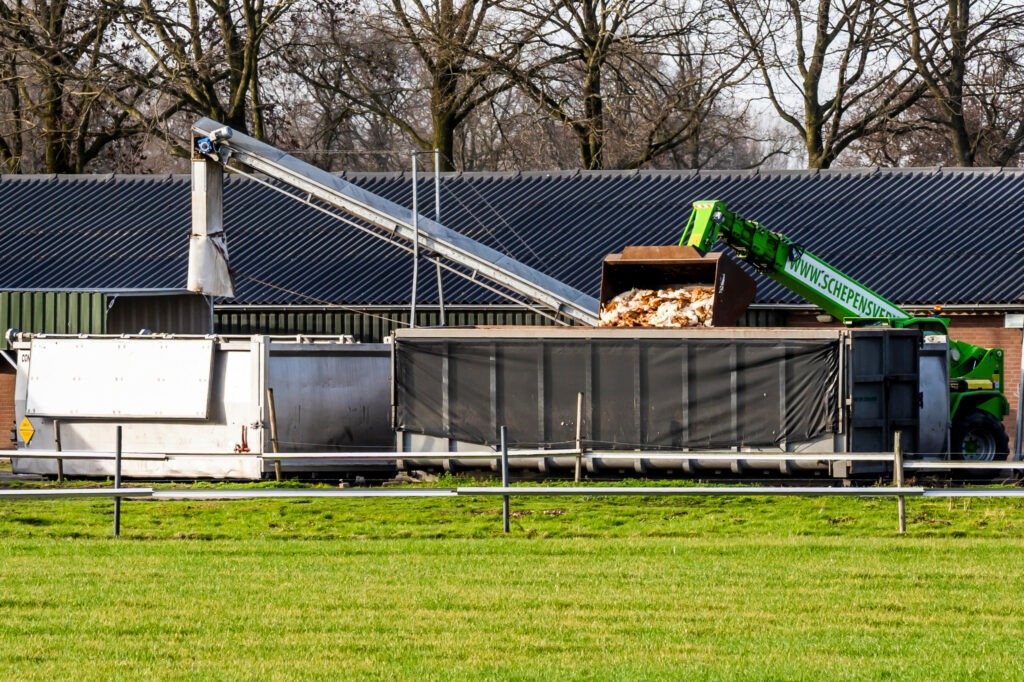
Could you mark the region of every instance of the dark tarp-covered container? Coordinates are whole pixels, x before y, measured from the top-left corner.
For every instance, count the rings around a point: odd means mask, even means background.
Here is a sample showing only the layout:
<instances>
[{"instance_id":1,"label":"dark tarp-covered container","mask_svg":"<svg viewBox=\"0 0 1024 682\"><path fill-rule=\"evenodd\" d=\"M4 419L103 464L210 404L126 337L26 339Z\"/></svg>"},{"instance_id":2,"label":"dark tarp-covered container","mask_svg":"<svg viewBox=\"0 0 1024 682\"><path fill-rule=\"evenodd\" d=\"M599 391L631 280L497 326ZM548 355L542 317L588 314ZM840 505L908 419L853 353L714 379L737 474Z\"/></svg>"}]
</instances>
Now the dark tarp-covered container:
<instances>
[{"instance_id":1,"label":"dark tarp-covered container","mask_svg":"<svg viewBox=\"0 0 1024 682\"><path fill-rule=\"evenodd\" d=\"M394 372L395 427L400 431L495 446L502 425L507 426L512 447L575 446L578 393L583 395L582 446L597 449L657 449L749 447L776 446L819 438L838 429L841 334L834 330L678 330L570 328L562 329L405 329L396 334Z\"/></svg>"}]
</instances>

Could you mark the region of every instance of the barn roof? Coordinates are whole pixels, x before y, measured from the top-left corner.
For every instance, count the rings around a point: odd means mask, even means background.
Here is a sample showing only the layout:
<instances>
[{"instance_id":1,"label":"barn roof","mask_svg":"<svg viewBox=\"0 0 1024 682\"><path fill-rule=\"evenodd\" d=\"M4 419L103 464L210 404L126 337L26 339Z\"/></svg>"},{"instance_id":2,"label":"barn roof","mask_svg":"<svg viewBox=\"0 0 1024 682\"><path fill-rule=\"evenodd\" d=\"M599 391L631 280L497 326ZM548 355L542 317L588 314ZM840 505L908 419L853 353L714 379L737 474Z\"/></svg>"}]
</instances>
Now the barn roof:
<instances>
[{"instance_id":1,"label":"barn roof","mask_svg":"<svg viewBox=\"0 0 1024 682\"><path fill-rule=\"evenodd\" d=\"M596 297L603 257L627 245L676 243L694 200L721 199L735 212L787 235L813 253L900 305L1024 305L1024 169L875 169L817 171L634 171L452 174L441 177L440 222ZM189 176L7 176L0 178L0 290L69 290L132 293L180 291L185 288L191 203ZM249 179L227 176L224 216L232 265L237 275L237 297L230 303L253 304L342 303L351 305L408 303L412 274L410 255ZM409 174L346 174L348 180L400 204L412 205ZM504 300L463 279L446 277L442 284L445 303L488 303ZM758 274L758 303L800 304L801 298ZM420 268L418 302L437 301L436 277L428 262ZM434 178L423 176L417 188L421 214L434 218Z\"/></svg>"}]
</instances>

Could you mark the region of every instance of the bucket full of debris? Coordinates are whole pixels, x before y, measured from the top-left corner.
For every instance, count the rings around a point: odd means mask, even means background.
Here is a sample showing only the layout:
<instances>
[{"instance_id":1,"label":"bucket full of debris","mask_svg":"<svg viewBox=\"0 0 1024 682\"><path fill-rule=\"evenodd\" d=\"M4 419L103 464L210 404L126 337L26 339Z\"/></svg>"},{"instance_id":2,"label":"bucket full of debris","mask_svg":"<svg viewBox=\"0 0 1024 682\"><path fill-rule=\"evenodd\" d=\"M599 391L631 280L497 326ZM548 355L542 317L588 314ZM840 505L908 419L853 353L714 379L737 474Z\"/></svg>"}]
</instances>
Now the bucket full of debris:
<instances>
[{"instance_id":1,"label":"bucket full of debris","mask_svg":"<svg viewBox=\"0 0 1024 682\"><path fill-rule=\"evenodd\" d=\"M734 326L754 299L755 284L753 279L725 254L713 252L705 254L691 246L628 246L620 253L607 255L603 262L600 298L600 326L635 327L663 327Z\"/></svg>"}]
</instances>

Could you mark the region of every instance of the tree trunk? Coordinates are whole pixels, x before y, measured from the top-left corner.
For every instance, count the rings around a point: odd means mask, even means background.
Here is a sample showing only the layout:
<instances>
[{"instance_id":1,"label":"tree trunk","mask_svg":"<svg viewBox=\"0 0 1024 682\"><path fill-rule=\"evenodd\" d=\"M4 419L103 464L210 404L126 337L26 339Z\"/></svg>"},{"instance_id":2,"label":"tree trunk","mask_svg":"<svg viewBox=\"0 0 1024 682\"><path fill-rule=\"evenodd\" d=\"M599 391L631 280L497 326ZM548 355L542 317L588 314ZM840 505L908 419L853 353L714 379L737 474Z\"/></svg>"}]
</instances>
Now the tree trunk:
<instances>
[{"instance_id":1,"label":"tree trunk","mask_svg":"<svg viewBox=\"0 0 1024 682\"><path fill-rule=\"evenodd\" d=\"M455 170L454 161L454 151L455 131L458 124L458 114L454 109L458 91L459 81L458 76L447 68L434 75L433 84L431 91L432 134L433 148L439 150L440 154L439 166L441 172L450 172Z\"/></svg>"},{"instance_id":2,"label":"tree trunk","mask_svg":"<svg viewBox=\"0 0 1024 682\"><path fill-rule=\"evenodd\" d=\"M45 164L47 173L70 173L70 158L66 132L64 128L64 77L60 75L62 68L61 55L53 51L46 61L49 67L43 76L44 82L42 93L44 100L42 104L42 120L45 138ZM61 3L55 3L49 8L48 31L52 39L63 34L64 14L66 7Z\"/></svg>"},{"instance_id":3,"label":"tree trunk","mask_svg":"<svg viewBox=\"0 0 1024 682\"><path fill-rule=\"evenodd\" d=\"M949 118L949 133L954 156L958 166L969 167L974 165L974 151L968 130L968 126L964 113L964 87L966 76L967 41L968 37L970 0L950 0L950 26L951 36L950 75L947 100L943 103Z\"/></svg>"},{"instance_id":4,"label":"tree trunk","mask_svg":"<svg viewBox=\"0 0 1024 682\"><path fill-rule=\"evenodd\" d=\"M604 169L604 122L600 67L594 63L594 59L588 59L587 71L583 87L584 128L585 132L581 140L582 161L584 168L592 170Z\"/></svg>"}]
</instances>

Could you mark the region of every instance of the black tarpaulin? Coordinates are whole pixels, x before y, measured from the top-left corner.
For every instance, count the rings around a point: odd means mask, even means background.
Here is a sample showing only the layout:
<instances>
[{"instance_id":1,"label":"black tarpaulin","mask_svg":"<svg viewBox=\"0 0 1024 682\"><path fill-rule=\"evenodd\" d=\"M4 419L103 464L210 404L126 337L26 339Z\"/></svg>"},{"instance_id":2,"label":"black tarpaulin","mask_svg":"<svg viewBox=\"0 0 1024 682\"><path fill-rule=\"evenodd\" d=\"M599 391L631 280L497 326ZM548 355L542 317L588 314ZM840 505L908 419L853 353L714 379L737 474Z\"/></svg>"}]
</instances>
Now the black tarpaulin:
<instances>
[{"instance_id":1,"label":"black tarpaulin","mask_svg":"<svg viewBox=\"0 0 1024 682\"><path fill-rule=\"evenodd\" d=\"M771 338L651 338L619 336L607 338L398 338L395 351L395 425L398 430L493 446L499 442L500 426L507 426L511 445L518 447L566 446L576 443L578 394L583 393L582 445L596 449L635 449L723 448L735 446L769 446L810 440L836 429L839 339Z\"/></svg>"}]
</instances>

